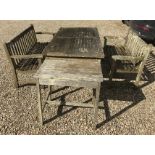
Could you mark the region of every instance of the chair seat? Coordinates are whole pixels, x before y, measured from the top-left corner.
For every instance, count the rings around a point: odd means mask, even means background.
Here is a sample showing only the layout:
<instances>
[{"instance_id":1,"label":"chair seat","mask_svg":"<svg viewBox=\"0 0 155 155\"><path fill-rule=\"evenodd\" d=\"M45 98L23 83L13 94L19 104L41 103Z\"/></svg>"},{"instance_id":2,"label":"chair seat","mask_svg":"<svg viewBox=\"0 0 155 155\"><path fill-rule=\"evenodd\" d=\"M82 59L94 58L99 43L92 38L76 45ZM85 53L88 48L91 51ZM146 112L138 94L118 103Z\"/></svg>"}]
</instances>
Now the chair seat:
<instances>
[{"instance_id":1,"label":"chair seat","mask_svg":"<svg viewBox=\"0 0 155 155\"><path fill-rule=\"evenodd\" d=\"M111 59L113 55L128 56L132 55L130 54L132 53L123 46L109 46L109 44L106 48L106 56ZM124 59L122 63L129 63L130 65L131 61L125 60Z\"/></svg>"},{"instance_id":2,"label":"chair seat","mask_svg":"<svg viewBox=\"0 0 155 155\"><path fill-rule=\"evenodd\" d=\"M36 58L33 58L29 59L21 59L20 61L16 67L16 69L22 71L37 70L38 68L38 60ZM38 42L34 45L36 46L34 46L29 50L28 54L42 54L42 53L44 49L47 45L49 43L42 43Z\"/></svg>"},{"instance_id":3,"label":"chair seat","mask_svg":"<svg viewBox=\"0 0 155 155\"><path fill-rule=\"evenodd\" d=\"M132 63L128 61L127 63L125 62L124 64L122 61L118 61L116 65L117 65L117 72L123 72L136 73L138 72L138 70L140 63L136 63L135 65Z\"/></svg>"},{"instance_id":4,"label":"chair seat","mask_svg":"<svg viewBox=\"0 0 155 155\"><path fill-rule=\"evenodd\" d=\"M28 71L31 70L29 71L33 70L37 70L39 66L38 65L38 60L36 59L31 58L33 59L22 59L16 67L17 70L22 71Z\"/></svg>"},{"instance_id":5,"label":"chair seat","mask_svg":"<svg viewBox=\"0 0 155 155\"><path fill-rule=\"evenodd\" d=\"M138 62L134 64L129 60L118 60L117 63L117 72L132 72L134 73L138 71L138 68L140 64L140 61L136 61ZM113 55L128 56L132 55L130 54L132 53L123 46L118 46L116 47L115 48L115 49L113 53Z\"/></svg>"},{"instance_id":6,"label":"chair seat","mask_svg":"<svg viewBox=\"0 0 155 155\"><path fill-rule=\"evenodd\" d=\"M111 56L110 57L113 55L126 55L124 56L130 55L131 52L128 50L126 50L124 46L113 46L107 45L106 48L106 52L107 56Z\"/></svg>"},{"instance_id":7,"label":"chair seat","mask_svg":"<svg viewBox=\"0 0 155 155\"><path fill-rule=\"evenodd\" d=\"M43 43L39 42L38 42L29 50L28 54L42 54L43 51L46 46L47 46L48 42Z\"/></svg>"}]
</instances>

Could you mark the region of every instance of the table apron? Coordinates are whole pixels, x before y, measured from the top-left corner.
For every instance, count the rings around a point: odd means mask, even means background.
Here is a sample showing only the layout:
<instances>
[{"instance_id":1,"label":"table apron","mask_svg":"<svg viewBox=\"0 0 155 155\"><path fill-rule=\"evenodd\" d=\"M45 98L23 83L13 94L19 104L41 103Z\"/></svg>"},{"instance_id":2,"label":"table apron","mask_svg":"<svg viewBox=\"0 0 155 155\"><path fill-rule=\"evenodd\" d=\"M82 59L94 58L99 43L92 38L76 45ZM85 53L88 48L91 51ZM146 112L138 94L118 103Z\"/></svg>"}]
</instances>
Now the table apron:
<instances>
[{"instance_id":1,"label":"table apron","mask_svg":"<svg viewBox=\"0 0 155 155\"><path fill-rule=\"evenodd\" d=\"M39 79L39 84L42 85L50 85L65 86L80 87L94 88L98 88L100 85L101 81L80 81L72 80L68 79L70 80L63 79L59 80L60 79L56 80L58 79Z\"/></svg>"}]
</instances>

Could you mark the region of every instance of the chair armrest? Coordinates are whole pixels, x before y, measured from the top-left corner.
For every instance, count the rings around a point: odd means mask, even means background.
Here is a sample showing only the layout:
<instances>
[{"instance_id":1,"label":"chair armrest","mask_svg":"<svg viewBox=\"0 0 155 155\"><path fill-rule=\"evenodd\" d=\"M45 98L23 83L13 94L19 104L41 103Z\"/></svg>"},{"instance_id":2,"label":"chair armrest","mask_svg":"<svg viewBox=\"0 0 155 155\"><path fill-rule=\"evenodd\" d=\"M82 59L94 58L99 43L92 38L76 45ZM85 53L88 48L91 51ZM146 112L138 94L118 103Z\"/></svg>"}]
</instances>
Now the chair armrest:
<instances>
[{"instance_id":1,"label":"chair armrest","mask_svg":"<svg viewBox=\"0 0 155 155\"><path fill-rule=\"evenodd\" d=\"M104 36L104 38L109 39L125 39L123 37L115 36Z\"/></svg>"},{"instance_id":2,"label":"chair armrest","mask_svg":"<svg viewBox=\"0 0 155 155\"><path fill-rule=\"evenodd\" d=\"M116 36L104 36L104 41L105 43L103 44L108 45L120 46L120 45L124 46L125 42L125 38Z\"/></svg>"},{"instance_id":3,"label":"chair armrest","mask_svg":"<svg viewBox=\"0 0 155 155\"><path fill-rule=\"evenodd\" d=\"M125 60L134 61L138 61L136 60L140 61L144 59L144 57L140 57L126 56L118 55L114 55L113 54L112 59L116 61L119 60Z\"/></svg>"},{"instance_id":4,"label":"chair armrest","mask_svg":"<svg viewBox=\"0 0 155 155\"><path fill-rule=\"evenodd\" d=\"M16 59L23 59L36 58L41 58L39 59L43 58L43 55L41 54L30 54L28 55L12 55L11 58Z\"/></svg>"},{"instance_id":5,"label":"chair armrest","mask_svg":"<svg viewBox=\"0 0 155 155\"><path fill-rule=\"evenodd\" d=\"M48 32L34 32L37 34L47 34L55 36L56 33Z\"/></svg>"}]
</instances>

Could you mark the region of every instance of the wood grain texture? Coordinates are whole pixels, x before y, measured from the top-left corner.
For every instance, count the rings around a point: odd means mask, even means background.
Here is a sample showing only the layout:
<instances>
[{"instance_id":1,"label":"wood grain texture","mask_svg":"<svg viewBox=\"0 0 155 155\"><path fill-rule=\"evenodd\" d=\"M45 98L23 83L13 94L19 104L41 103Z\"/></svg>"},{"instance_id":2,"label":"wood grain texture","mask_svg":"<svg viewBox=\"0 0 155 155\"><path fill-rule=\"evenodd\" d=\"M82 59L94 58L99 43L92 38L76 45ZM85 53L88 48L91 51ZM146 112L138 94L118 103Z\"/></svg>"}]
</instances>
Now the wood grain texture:
<instances>
[{"instance_id":1,"label":"wood grain texture","mask_svg":"<svg viewBox=\"0 0 155 155\"><path fill-rule=\"evenodd\" d=\"M44 51L44 55L55 57L74 57L93 58L104 58L104 54L102 46L98 32L96 28L60 28L58 32L54 37L53 39L45 49Z\"/></svg>"},{"instance_id":2,"label":"wood grain texture","mask_svg":"<svg viewBox=\"0 0 155 155\"><path fill-rule=\"evenodd\" d=\"M46 58L40 68L34 76L35 78L39 78L39 80L41 84L50 85L76 86L78 87L83 85L84 86L96 87L97 83L103 81L103 77L101 67L101 62L100 60L92 59L75 59L67 58L63 59L57 58Z\"/></svg>"}]
</instances>

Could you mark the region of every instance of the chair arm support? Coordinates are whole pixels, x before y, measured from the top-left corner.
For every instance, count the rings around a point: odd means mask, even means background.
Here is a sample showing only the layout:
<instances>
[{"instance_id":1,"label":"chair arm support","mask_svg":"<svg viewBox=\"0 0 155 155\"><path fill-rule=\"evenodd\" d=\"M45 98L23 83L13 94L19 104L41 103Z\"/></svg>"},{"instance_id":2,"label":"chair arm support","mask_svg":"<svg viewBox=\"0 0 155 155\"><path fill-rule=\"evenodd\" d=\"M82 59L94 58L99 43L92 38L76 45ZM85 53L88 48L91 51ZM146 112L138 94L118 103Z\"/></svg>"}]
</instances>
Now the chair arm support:
<instances>
[{"instance_id":1,"label":"chair arm support","mask_svg":"<svg viewBox=\"0 0 155 155\"><path fill-rule=\"evenodd\" d=\"M43 57L43 55L41 54L30 54L28 55L12 55L11 58L16 59L25 59L34 58L38 58L42 59Z\"/></svg>"},{"instance_id":2,"label":"chair arm support","mask_svg":"<svg viewBox=\"0 0 155 155\"><path fill-rule=\"evenodd\" d=\"M135 59L135 61L139 60L140 61L144 59L144 57L139 57L127 56L117 55L113 55L112 58L114 61L121 60L125 60L134 61Z\"/></svg>"},{"instance_id":3,"label":"chair arm support","mask_svg":"<svg viewBox=\"0 0 155 155\"><path fill-rule=\"evenodd\" d=\"M48 32L38 32L40 31L34 33L39 34L46 34L55 36L56 33Z\"/></svg>"},{"instance_id":4,"label":"chair arm support","mask_svg":"<svg viewBox=\"0 0 155 155\"><path fill-rule=\"evenodd\" d=\"M104 36L105 39L125 39L123 37L113 36Z\"/></svg>"},{"instance_id":5,"label":"chair arm support","mask_svg":"<svg viewBox=\"0 0 155 155\"><path fill-rule=\"evenodd\" d=\"M108 44L116 46L115 45L123 44L121 45L124 46L125 42L125 38L121 37L113 36L104 36L104 45L108 45Z\"/></svg>"}]
</instances>

